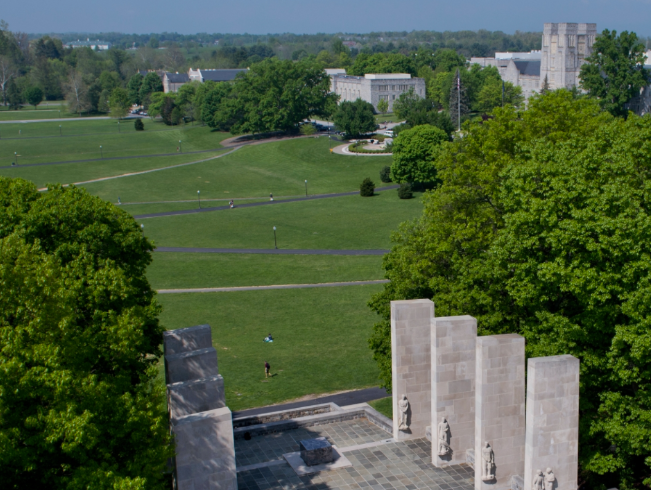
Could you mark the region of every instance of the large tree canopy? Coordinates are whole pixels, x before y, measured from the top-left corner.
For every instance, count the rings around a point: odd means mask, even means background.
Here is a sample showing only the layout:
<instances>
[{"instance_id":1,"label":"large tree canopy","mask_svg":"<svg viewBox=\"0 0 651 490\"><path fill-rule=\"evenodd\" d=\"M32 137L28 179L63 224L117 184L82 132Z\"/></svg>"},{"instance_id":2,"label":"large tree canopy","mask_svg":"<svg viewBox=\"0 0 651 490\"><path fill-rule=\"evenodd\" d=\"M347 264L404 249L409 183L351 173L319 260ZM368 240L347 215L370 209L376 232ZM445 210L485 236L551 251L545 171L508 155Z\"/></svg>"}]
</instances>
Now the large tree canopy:
<instances>
[{"instance_id":1,"label":"large tree canopy","mask_svg":"<svg viewBox=\"0 0 651 490\"><path fill-rule=\"evenodd\" d=\"M441 149L441 145L449 140L449 136L443 130L431 125L422 125L407 130L403 130L393 143L393 161L391 167L391 178L393 182L403 183L433 185L436 181L436 168L434 163Z\"/></svg>"},{"instance_id":2,"label":"large tree canopy","mask_svg":"<svg viewBox=\"0 0 651 490\"><path fill-rule=\"evenodd\" d=\"M163 389L154 384L163 331L157 320L159 308L144 273L151 260L152 244L143 236L134 220L128 214L80 189L55 187L44 193L38 193L34 185L20 179L0 178L0 413L0 478L3 488L100 489L150 489L166 487L166 460L171 452Z\"/></svg>"},{"instance_id":3,"label":"large tree canopy","mask_svg":"<svg viewBox=\"0 0 651 490\"><path fill-rule=\"evenodd\" d=\"M370 342L386 385L390 385L390 354L389 300L431 298L436 304L437 316L470 314L478 319L479 334L518 333L527 338L527 356L572 354L581 360L580 426L580 475L587 488L636 488L651 485L651 233L651 119L634 116L625 121L601 111L597 101L560 90L530 99L528 110L518 113L510 107L495 109L495 118L481 123L470 123L464 137L444 146L435 163L442 185L424 197L424 212L420 219L403 225L393 238L396 244L384 260L386 275L391 281L369 304L385 319L376 326Z\"/></svg>"},{"instance_id":4,"label":"large tree canopy","mask_svg":"<svg viewBox=\"0 0 651 490\"><path fill-rule=\"evenodd\" d=\"M336 111L334 117L335 126L338 130L343 131L349 136L358 136L373 132L377 126L372 104L361 99L357 99L354 101L342 101Z\"/></svg>"},{"instance_id":5,"label":"large tree canopy","mask_svg":"<svg viewBox=\"0 0 651 490\"><path fill-rule=\"evenodd\" d=\"M606 29L595 39L592 55L586 59L587 63L583 64L580 71L581 87L598 100L604 109L617 116L623 115L627 112L623 106L651 81L648 70L644 69L645 53L645 47L638 39L636 34L625 31L618 36L616 31L610 31Z\"/></svg>"}]
</instances>

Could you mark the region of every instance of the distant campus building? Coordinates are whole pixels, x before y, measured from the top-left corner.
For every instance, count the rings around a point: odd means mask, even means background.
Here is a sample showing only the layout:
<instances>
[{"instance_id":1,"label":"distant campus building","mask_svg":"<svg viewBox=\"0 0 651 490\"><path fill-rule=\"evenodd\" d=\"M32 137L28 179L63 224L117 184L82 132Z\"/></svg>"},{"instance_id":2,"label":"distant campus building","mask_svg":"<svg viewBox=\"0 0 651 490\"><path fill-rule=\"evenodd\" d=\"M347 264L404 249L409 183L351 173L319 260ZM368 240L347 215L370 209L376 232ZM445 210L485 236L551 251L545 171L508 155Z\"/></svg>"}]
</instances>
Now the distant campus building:
<instances>
[{"instance_id":1,"label":"distant campus building","mask_svg":"<svg viewBox=\"0 0 651 490\"><path fill-rule=\"evenodd\" d=\"M138 72L144 77L151 72L158 74L162 81L165 94L171 92L176 93L183 84L193 81L197 81L204 84L207 81L220 82L233 81L239 73L247 71L249 69L198 69L194 70L190 68L187 73L173 73L160 70L154 71L148 71L142 70Z\"/></svg>"},{"instance_id":2,"label":"distant campus building","mask_svg":"<svg viewBox=\"0 0 651 490\"><path fill-rule=\"evenodd\" d=\"M579 85L579 75L581 66L585 63L585 58L592 54L592 49L597 33L597 27L595 23L545 23L542 38L542 50L525 53L496 53L495 58L471 58L470 63L484 66L495 66L499 71L502 79L522 88L523 94L527 100L533 93L538 93L544 84L546 78L550 89L571 88Z\"/></svg>"},{"instance_id":3,"label":"distant campus building","mask_svg":"<svg viewBox=\"0 0 651 490\"><path fill-rule=\"evenodd\" d=\"M393 103L402 94L412 89L417 96L425 98L426 94L426 86L424 78L412 78L410 74L367 74L362 77L346 75L344 70L325 70L331 77L331 92L335 93L340 96L340 101L353 101L359 98L372 104L376 111L380 99L388 102L389 111L393 111Z\"/></svg>"},{"instance_id":4,"label":"distant campus building","mask_svg":"<svg viewBox=\"0 0 651 490\"><path fill-rule=\"evenodd\" d=\"M88 47L94 50L108 50L111 46L111 42L100 41L99 39L95 41L91 41L88 37L86 41L77 40L66 44L66 47L71 48L79 48Z\"/></svg>"}]
</instances>

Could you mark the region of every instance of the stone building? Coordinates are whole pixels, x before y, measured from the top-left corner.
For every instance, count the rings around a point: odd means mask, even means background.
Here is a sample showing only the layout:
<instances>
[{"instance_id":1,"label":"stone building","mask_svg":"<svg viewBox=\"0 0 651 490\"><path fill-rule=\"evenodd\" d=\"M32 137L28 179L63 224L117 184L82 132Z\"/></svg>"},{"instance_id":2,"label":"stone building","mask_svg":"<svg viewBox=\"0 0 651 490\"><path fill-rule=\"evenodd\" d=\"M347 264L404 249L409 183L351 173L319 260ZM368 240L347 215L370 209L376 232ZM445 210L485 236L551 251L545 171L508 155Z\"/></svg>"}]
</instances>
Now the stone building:
<instances>
[{"instance_id":1,"label":"stone building","mask_svg":"<svg viewBox=\"0 0 651 490\"><path fill-rule=\"evenodd\" d=\"M343 74L332 74L331 79L331 92L335 93L340 96L340 101L354 101L359 98L372 104L377 112L377 105L380 100L386 100L389 104L389 111L393 111L393 103L402 94L412 89L417 96L426 97L426 86L424 78L414 78L409 74L367 74L363 76L351 76Z\"/></svg>"},{"instance_id":2,"label":"stone building","mask_svg":"<svg viewBox=\"0 0 651 490\"><path fill-rule=\"evenodd\" d=\"M597 34L596 23L545 23L542 38L542 49L538 51L532 51L528 53L496 53L495 58L471 58L470 64L478 64L483 67L494 66L499 70L502 79L522 88L523 94L527 100L534 93L538 93L543 85L546 77L550 89L571 88L579 85L579 75L581 66L586 58L592 54L592 47Z\"/></svg>"}]
</instances>

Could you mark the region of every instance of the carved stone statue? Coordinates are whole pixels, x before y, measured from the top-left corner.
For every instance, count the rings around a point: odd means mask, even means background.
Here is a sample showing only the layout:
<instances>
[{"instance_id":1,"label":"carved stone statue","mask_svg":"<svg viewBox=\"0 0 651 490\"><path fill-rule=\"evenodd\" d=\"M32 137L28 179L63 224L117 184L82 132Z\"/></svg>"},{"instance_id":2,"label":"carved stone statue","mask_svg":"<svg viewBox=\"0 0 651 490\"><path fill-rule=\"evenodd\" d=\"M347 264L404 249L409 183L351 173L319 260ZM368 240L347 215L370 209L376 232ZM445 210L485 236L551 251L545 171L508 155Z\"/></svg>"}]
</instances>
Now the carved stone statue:
<instances>
[{"instance_id":1,"label":"carved stone statue","mask_svg":"<svg viewBox=\"0 0 651 490\"><path fill-rule=\"evenodd\" d=\"M482 449L482 481L491 481L495 479L494 467L494 453L489 443L487 441Z\"/></svg>"},{"instance_id":2,"label":"carved stone statue","mask_svg":"<svg viewBox=\"0 0 651 490\"><path fill-rule=\"evenodd\" d=\"M538 468L535 473L535 474L532 485L532 490L545 490L544 487L544 479L542 471Z\"/></svg>"},{"instance_id":3,"label":"carved stone statue","mask_svg":"<svg viewBox=\"0 0 651 490\"><path fill-rule=\"evenodd\" d=\"M554 490L554 488L556 480L555 476L551 468L547 468L546 473L544 477L544 484L545 490Z\"/></svg>"},{"instance_id":4,"label":"carved stone statue","mask_svg":"<svg viewBox=\"0 0 651 490\"><path fill-rule=\"evenodd\" d=\"M444 416L438 426L438 456L444 456L448 455L451 451L450 442L450 428L446 418Z\"/></svg>"},{"instance_id":5,"label":"carved stone statue","mask_svg":"<svg viewBox=\"0 0 651 490\"><path fill-rule=\"evenodd\" d=\"M400 420L399 418L399 430L409 430L408 419L409 402L407 399L406 395L403 394L401 399L398 404Z\"/></svg>"}]
</instances>

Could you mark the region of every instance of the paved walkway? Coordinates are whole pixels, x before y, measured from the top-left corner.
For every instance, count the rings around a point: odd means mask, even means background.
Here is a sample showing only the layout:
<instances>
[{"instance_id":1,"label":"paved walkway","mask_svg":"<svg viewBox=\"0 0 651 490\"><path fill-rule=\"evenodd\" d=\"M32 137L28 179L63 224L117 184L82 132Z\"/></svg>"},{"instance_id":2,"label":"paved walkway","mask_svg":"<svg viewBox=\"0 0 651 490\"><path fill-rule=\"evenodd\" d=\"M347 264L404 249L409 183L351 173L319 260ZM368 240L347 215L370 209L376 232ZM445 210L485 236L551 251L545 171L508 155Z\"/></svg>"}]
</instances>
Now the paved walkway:
<instances>
[{"instance_id":1,"label":"paved walkway","mask_svg":"<svg viewBox=\"0 0 651 490\"><path fill-rule=\"evenodd\" d=\"M382 280L354 281L342 282L307 284L292 284L280 285L258 286L225 287L203 288L177 289L165 289L157 290L157 293L162 294L200 293L223 292L251 291L268 290L291 289L317 288L367 285L388 283L389 280Z\"/></svg>"},{"instance_id":2,"label":"paved walkway","mask_svg":"<svg viewBox=\"0 0 651 490\"><path fill-rule=\"evenodd\" d=\"M327 255L356 256L383 255L389 252L389 250L375 249L351 250L341 249L333 249L329 250L325 249L245 249L219 248L207 248L185 247L157 247L154 252L170 252L193 253L224 253L247 254L270 254L293 255Z\"/></svg>"},{"instance_id":3,"label":"paved walkway","mask_svg":"<svg viewBox=\"0 0 651 490\"><path fill-rule=\"evenodd\" d=\"M106 116L98 116L94 117L79 117L57 118L38 119L20 120L6 120L0 121L0 124L11 124L18 123L22 124L27 123L52 122L70 121L93 120L107 120L112 118Z\"/></svg>"},{"instance_id":4,"label":"paved walkway","mask_svg":"<svg viewBox=\"0 0 651 490\"><path fill-rule=\"evenodd\" d=\"M349 156L391 156L393 153L353 153L348 150L348 146L350 146L350 142L346 144L337 146L333 150L333 152L339 154Z\"/></svg>"},{"instance_id":5,"label":"paved walkway","mask_svg":"<svg viewBox=\"0 0 651 490\"><path fill-rule=\"evenodd\" d=\"M322 194L305 197L262 202L250 203L238 205L233 209L273 205L291 202L307 201L321 199L358 195L360 191L353 191L351 192L329 194ZM146 214L134 216L135 219L141 219L182 215L193 214L216 211L230 209L230 205L223 205L225 206L208 207L185 210L172 211ZM375 191L383 191L399 188L398 184L384 187L376 188Z\"/></svg>"},{"instance_id":6,"label":"paved walkway","mask_svg":"<svg viewBox=\"0 0 651 490\"><path fill-rule=\"evenodd\" d=\"M349 391L307 400L263 407L233 412L233 418L240 417L264 414L272 412L301 408L309 406L327 403L335 403L341 407L363 403L390 396L384 388L375 387L365 389Z\"/></svg>"}]
</instances>

